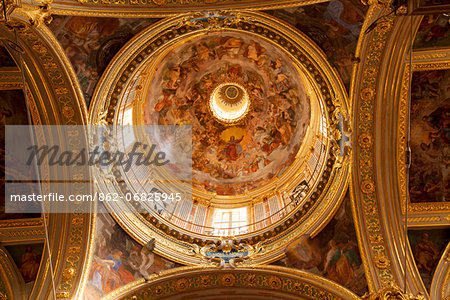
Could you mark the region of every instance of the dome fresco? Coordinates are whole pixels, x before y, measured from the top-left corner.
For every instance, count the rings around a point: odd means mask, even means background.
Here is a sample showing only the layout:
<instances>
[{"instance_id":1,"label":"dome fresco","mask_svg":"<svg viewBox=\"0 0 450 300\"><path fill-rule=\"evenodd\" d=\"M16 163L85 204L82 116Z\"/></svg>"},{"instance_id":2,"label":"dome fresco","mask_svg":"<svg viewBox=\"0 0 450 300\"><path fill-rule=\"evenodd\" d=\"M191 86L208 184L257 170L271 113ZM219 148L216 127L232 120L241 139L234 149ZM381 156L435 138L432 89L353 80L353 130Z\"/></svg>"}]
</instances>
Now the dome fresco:
<instances>
[{"instance_id":1,"label":"dome fresco","mask_svg":"<svg viewBox=\"0 0 450 300\"><path fill-rule=\"evenodd\" d=\"M192 164L192 177L180 179L178 170L169 165L163 170L142 166L127 171L120 168L114 171L114 182L100 186L102 190L117 191L121 194L181 191L177 201L160 202L122 201L107 204L109 211L113 211L120 225L144 244L153 236L184 261L195 263L204 254L195 251L218 238L234 236L241 242L256 246L260 241L267 250L260 251L252 246L247 250L257 255L259 261L272 261L295 236L308 233L331 217L342 198L349 170L347 151L343 151L343 143L339 143L348 119L346 99L342 86L320 50L307 37L276 21L267 22L267 16L255 12L242 15L212 16L204 18L175 17L157 27L150 27L136 36L112 62L97 91L96 97L100 99L92 109L93 123L117 125L117 142L131 150L133 141L151 144L155 135L141 128L189 128L190 135L173 134L181 152L173 151L178 157L187 152ZM134 125L133 134L121 133L121 125ZM186 144L192 145L192 151L187 149Z\"/></svg>"},{"instance_id":2,"label":"dome fresco","mask_svg":"<svg viewBox=\"0 0 450 300\"><path fill-rule=\"evenodd\" d=\"M310 122L311 107L302 77L287 53L261 38L250 34L222 31L194 37L172 50L162 58L151 80L144 110L144 120L145 124L176 125L188 124L192 126L193 152L193 186L220 195L230 195L243 194L260 186L283 173L295 159ZM231 113L234 107L243 107L243 112L235 120L221 121L219 114ZM216 93L224 102L224 108L215 114L210 103Z\"/></svg>"}]
</instances>

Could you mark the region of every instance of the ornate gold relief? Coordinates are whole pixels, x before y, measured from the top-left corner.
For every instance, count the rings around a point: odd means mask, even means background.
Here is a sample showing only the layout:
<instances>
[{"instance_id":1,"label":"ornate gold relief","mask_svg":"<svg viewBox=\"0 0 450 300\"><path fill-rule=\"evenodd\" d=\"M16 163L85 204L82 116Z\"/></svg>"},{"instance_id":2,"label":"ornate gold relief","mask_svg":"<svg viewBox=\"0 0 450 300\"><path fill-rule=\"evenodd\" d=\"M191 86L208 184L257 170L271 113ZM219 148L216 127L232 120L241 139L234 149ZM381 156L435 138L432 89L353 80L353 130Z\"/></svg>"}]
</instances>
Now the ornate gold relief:
<instances>
[{"instance_id":1,"label":"ornate gold relief","mask_svg":"<svg viewBox=\"0 0 450 300\"><path fill-rule=\"evenodd\" d=\"M5 22L10 21L10 16L15 9L21 6L21 4L20 0L2 0L0 3L0 22Z\"/></svg>"},{"instance_id":2,"label":"ornate gold relief","mask_svg":"<svg viewBox=\"0 0 450 300\"><path fill-rule=\"evenodd\" d=\"M450 56L449 54L449 50L447 49L443 49L437 50L439 49L433 49L432 51L428 50L416 51L413 52L413 56L412 58L414 62L418 63L422 61L427 62L435 61L438 60L445 59Z\"/></svg>"},{"instance_id":3,"label":"ornate gold relief","mask_svg":"<svg viewBox=\"0 0 450 300\"><path fill-rule=\"evenodd\" d=\"M43 226L43 219L41 218L38 218L34 219L23 219L15 220L1 221L0 224L0 229L5 228L22 228L26 227Z\"/></svg>"},{"instance_id":4,"label":"ornate gold relief","mask_svg":"<svg viewBox=\"0 0 450 300\"><path fill-rule=\"evenodd\" d=\"M50 24L52 20L51 11L50 5L47 3L37 7L33 6L26 6L20 9L19 12L27 17L31 25L36 27L42 25L48 25ZM50 4L52 0L49 2Z\"/></svg>"},{"instance_id":5,"label":"ornate gold relief","mask_svg":"<svg viewBox=\"0 0 450 300\"><path fill-rule=\"evenodd\" d=\"M408 218L408 223L412 223L425 222L423 223L437 222L441 220L441 217L439 216L432 216L430 217L416 217Z\"/></svg>"},{"instance_id":6,"label":"ornate gold relief","mask_svg":"<svg viewBox=\"0 0 450 300\"><path fill-rule=\"evenodd\" d=\"M207 267L190 267L178 268L167 271L156 277L152 281L142 286L142 281L137 284L128 285L126 289L121 289L108 295L104 300L115 299L156 299L176 296L178 298L188 297L194 294L197 298L203 295L210 295L212 290L227 290L232 291L236 298L240 298L240 292L247 290L259 293L264 293L267 297L271 295L279 297L280 293L286 295L290 298L323 299L335 300L333 299L360 299L356 295L339 285L331 281L309 273L283 267L273 266L262 266L251 268L241 268L230 270L219 270Z\"/></svg>"},{"instance_id":7,"label":"ornate gold relief","mask_svg":"<svg viewBox=\"0 0 450 300\"><path fill-rule=\"evenodd\" d=\"M373 181L371 180L365 180L361 182L361 188L362 192L366 194L370 194L374 192L375 190L375 186ZM366 208L369 209L375 209L373 208Z\"/></svg>"},{"instance_id":8,"label":"ornate gold relief","mask_svg":"<svg viewBox=\"0 0 450 300\"><path fill-rule=\"evenodd\" d=\"M390 266L390 262L389 258L385 255L381 253L375 256L375 265L380 269L388 269Z\"/></svg>"},{"instance_id":9,"label":"ornate gold relief","mask_svg":"<svg viewBox=\"0 0 450 300\"><path fill-rule=\"evenodd\" d=\"M422 295L420 294L416 296L407 293L399 287L398 286L393 284L394 283L388 283L388 284L381 289L382 290L375 292L377 293L367 294L360 298L362 299L373 300L425 300L426 298Z\"/></svg>"},{"instance_id":10,"label":"ornate gold relief","mask_svg":"<svg viewBox=\"0 0 450 300\"><path fill-rule=\"evenodd\" d=\"M215 264L219 268L235 268L246 263L251 262L254 257L261 251L261 241L254 246L244 243L237 243L236 238L234 237L224 237L219 239L216 243L212 243L200 248L194 244L193 254L202 260L211 264Z\"/></svg>"},{"instance_id":11,"label":"ornate gold relief","mask_svg":"<svg viewBox=\"0 0 450 300\"><path fill-rule=\"evenodd\" d=\"M359 146L362 148L366 148L364 149L371 148L373 143L373 139L372 135L371 135L367 133L362 133L358 138Z\"/></svg>"},{"instance_id":12,"label":"ornate gold relief","mask_svg":"<svg viewBox=\"0 0 450 300\"><path fill-rule=\"evenodd\" d=\"M413 67L414 71L421 71L436 70L449 69L450 67L450 61L445 62L444 60L444 62L440 62L424 63L414 63Z\"/></svg>"},{"instance_id":13,"label":"ornate gold relief","mask_svg":"<svg viewBox=\"0 0 450 300\"><path fill-rule=\"evenodd\" d=\"M377 0L361 0L361 4L362 3L365 5L382 8L388 8L391 2L392 1L386 0L381 0L383 1Z\"/></svg>"},{"instance_id":14,"label":"ornate gold relief","mask_svg":"<svg viewBox=\"0 0 450 300\"><path fill-rule=\"evenodd\" d=\"M374 28L369 37L366 37L366 49L367 57L364 61L359 72L362 74L359 86L355 89L355 93L359 98L355 107L357 124L357 145L358 147L355 167L358 185L355 192L360 198L360 208L364 216L360 216L356 222L357 226L365 229L360 229L363 235L368 240L369 244L360 246L370 250L366 252L368 257L362 254L363 258L368 260L376 269L376 274L370 275L376 278L383 284L387 284L395 280L391 267L392 263L385 246L386 241L383 237L384 233L381 227L381 218L378 206L376 186L374 180L375 176L374 167L375 162L374 137L374 103L377 96L377 77L384 51L392 29L394 24L394 17L387 17ZM387 4L382 2L378 3L372 2L368 2L372 7L368 14L370 16L376 12L383 14L383 8ZM370 276L368 275L369 287L373 288ZM370 24L374 21L365 20Z\"/></svg>"},{"instance_id":15,"label":"ornate gold relief","mask_svg":"<svg viewBox=\"0 0 450 300\"><path fill-rule=\"evenodd\" d=\"M167 0L152 0L154 4L161 6L161 5L165 5L167 2ZM185 1L183 2L187 2L189 1ZM185 3L180 3L183 4Z\"/></svg>"},{"instance_id":16,"label":"ornate gold relief","mask_svg":"<svg viewBox=\"0 0 450 300\"><path fill-rule=\"evenodd\" d=\"M85 104L81 94L73 86L77 84L77 78L66 71L71 68L69 63L65 64L62 60L65 56L57 41L46 27L42 26L38 31L32 26L11 19L5 26L0 26L0 31L2 35L11 40L16 40L13 31L17 33L17 43L23 50L23 63L25 75L32 95L31 99L35 99L36 114L32 112L35 105L31 105L33 121L37 115L44 125L49 123L67 125L83 124L86 119L86 113ZM80 213L63 215L51 214L47 215L49 235L54 238L48 243L55 263L54 270L57 298L69 298L74 294L81 283L81 271L84 265L87 238L90 228L90 215ZM43 294L49 293L52 285L50 281L52 277L48 268L41 268L30 297L34 299ZM34 225L29 222L37 222L40 226L34 234L38 233L44 235L43 219L36 220L18 220L13 224L24 227ZM73 109L73 113L63 108L70 105ZM17 13L26 16L23 10L18 10ZM47 252L44 252L44 260L48 259ZM77 171L72 170L75 177ZM74 136L68 139L76 139Z\"/></svg>"}]
</instances>

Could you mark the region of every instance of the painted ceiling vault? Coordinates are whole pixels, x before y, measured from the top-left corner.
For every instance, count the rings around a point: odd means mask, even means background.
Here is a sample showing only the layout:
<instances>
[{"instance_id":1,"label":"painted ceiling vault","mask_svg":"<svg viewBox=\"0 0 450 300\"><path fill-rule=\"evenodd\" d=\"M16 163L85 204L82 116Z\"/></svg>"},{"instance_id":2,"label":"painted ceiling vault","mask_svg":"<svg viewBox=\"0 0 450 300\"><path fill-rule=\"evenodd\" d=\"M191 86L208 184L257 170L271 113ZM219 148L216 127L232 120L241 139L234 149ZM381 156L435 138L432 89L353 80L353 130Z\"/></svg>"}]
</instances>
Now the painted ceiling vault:
<instances>
[{"instance_id":1,"label":"painted ceiling vault","mask_svg":"<svg viewBox=\"0 0 450 300\"><path fill-rule=\"evenodd\" d=\"M272 179L292 164L305 136L311 115L310 110L309 97L297 69L290 61L289 57L268 42L254 36L223 31L192 39L173 50L161 61L149 85L149 90L144 110L144 124L192 124L194 186L219 194L242 194L259 186ZM240 86L247 95L250 108L247 116L235 122L211 118L211 107L207 104L214 89L224 83Z\"/></svg>"},{"instance_id":2,"label":"painted ceiling vault","mask_svg":"<svg viewBox=\"0 0 450 300\"><path fill-rule=\"evenodd\" d=\"M39 1L3 1L0 22L0 118L1 122L0 269L0 300L31 299L231 299L450 299L450 202L449 157L450 57L449 14L436 8L431 15L408 14L406 3L348 0L315 1L229 0L67 0ZM89 125L96 129L85 136L62 136L60 140L75 144L99 144L101 149L122 151L128 155L138 146L164 152L169 163L157 165L142 164L93 167L86 176L89 194L117 195L118 200L79 204L72 213L52 214L44 206L34 214L7 214L5 187L21 175L6 165L5 131L8 125L41 125ZM65 165L58 180L69 192L78 193L82 170ZM177 194L176 201L136 201L136 196Z\"/></svg>"}]
</instances>

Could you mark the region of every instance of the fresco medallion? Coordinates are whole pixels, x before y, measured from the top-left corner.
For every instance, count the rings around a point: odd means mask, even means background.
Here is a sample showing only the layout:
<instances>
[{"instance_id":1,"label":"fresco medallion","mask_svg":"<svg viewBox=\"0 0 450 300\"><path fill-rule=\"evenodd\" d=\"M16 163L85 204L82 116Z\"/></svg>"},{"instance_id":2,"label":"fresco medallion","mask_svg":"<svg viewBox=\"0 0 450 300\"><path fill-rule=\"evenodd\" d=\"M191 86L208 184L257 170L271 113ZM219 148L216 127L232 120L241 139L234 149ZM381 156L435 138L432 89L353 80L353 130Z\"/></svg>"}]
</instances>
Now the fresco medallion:
<instances>
[{"instance_id":1,"label":"fresco medallion","mask_svg":"<svg viewBox=\"0 0 450 300\"><path fill-rule=\"evenodd\" d=\"M311 116L310 100L302 77L288 54L268 41L249 34L221 31L195 37L175 47L160 60L157 71L153 74L146 98L144 121L146 124L175 125L192 124L193 153L193 187L220 195L230 195L243 194L256 188L279 176L293 163L307 131Z\"/></svg>"}]
</instances>

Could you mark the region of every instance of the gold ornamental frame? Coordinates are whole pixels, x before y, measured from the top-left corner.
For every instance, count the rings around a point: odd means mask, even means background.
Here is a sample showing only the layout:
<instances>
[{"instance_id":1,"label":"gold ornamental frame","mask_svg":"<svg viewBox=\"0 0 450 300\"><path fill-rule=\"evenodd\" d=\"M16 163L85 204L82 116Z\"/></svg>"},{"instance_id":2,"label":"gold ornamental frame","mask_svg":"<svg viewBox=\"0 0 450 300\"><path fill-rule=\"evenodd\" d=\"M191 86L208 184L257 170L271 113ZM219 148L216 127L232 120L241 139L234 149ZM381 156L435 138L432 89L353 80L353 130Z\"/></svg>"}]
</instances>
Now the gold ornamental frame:
<instances>
[{"instance_id":1,"label":"gold ornamental frame","mask_svg":"<svg viewBox=\"0 0 450 300\"><path fill-rule=\"evenodd\" d=\"M401 208L406 206L404 201L406 193L405 173L400 170L406 170L406 152L400 147L406 137L399 132L406 132L406 113L398 114L404 109L409 85L409 75L405 75L410 56L414 57L421 56L428 59L430 55L442 58L443 53L411 53L412 40L422 18L415 16L387 16L369 33L362 35L363 43L360 56L362 60L357 69L357 79L351 94L355 109L354 119L355 145L353 156L354 166L352 196L359 244L365 264L367 277L370 278L369 287L372 292L381 291L387 286L401 286L404 293L415 295L423 294L426 300L429 296L418 272L408 241L407 232L408 226L405 212ZM362 32L380 16L386 14L387 7L381 3L372 5L367 16ZM395 145L395 151L388 151Z\"/></svg>"},{"instance_id":2,"label":"gold ornamental frame","mask_svg":"<svg viewBox=\"0 0 450 300\"><path fill-rule=\"evenodd\" d=\"M398 117L399 122L398 131L398 135L397 154L406 153L407 147L408 116L409 112L408 108L410 85L410 69L414 72L418 71L441 70L450 69L450 49L441 49L438 51L424 50L414 51L412 55L412 67L409 62L405 62L403 77L401 79L402 81ZM406 181L406 175L407 169L404 163L398 159L397 166L401 194L402 214L408 213L408 227L427 227L446 226L450 225L450 202L445 202L410 203L409 192L405 190L408 185Z\"/></svg>"}]
</instances>

